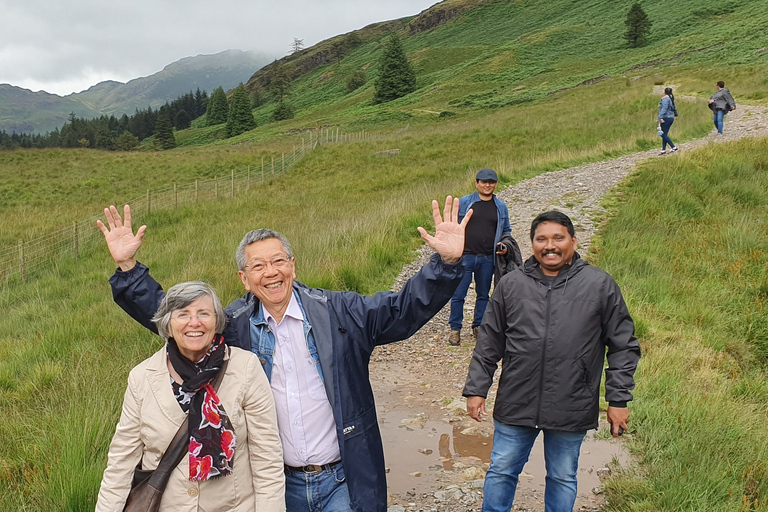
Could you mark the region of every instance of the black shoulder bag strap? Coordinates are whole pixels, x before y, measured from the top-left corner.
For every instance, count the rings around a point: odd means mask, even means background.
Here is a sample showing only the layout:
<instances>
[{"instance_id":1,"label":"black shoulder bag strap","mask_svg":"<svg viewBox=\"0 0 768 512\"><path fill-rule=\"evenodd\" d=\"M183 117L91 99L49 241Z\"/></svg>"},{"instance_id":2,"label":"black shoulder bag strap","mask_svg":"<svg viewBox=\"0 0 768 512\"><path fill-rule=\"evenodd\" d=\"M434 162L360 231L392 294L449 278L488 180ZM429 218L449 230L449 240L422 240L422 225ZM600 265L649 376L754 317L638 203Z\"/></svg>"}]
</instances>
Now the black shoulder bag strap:
<instances>
[{"instance_id":1,"label":"black shoulder bag strap","mask_svg":"<svg viewBox=\"0 0 768 512\"><path fill-rule=\"evenodd\" d=\"M134 477L131 491L126 501L124 512L154 511L158 510L162 495L167 485L171 472L182 460L184 456L188 451L189 442L188 433L188 426L189 416L187 415L178 430L162 457L156 469L151 471L141 470L137 468ZM226 370L229 359L225 359L219 372L212 384L213 388L217 391Z\"/></svg>"}]
</instances>

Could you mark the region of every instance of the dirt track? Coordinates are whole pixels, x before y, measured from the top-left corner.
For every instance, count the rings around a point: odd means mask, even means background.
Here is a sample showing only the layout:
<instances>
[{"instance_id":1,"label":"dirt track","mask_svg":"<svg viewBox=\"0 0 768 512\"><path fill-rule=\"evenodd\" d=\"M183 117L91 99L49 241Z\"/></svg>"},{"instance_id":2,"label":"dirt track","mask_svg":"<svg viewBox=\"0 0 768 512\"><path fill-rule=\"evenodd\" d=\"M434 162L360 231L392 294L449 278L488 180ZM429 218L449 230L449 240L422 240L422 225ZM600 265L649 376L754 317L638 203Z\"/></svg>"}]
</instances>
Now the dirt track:
<instances>
[{"instance_id":1,"label":"dirt track","mask_svg":"<svg viewBox=\"0 0 768 512\"><path fill-rule=\"evenodd\" d=\"M377 348L373 355L370 374L376 396L389 473L390 512L415 511L465 512L479 510L482 499L482 479L488 466L493 430L490 419L478 424L466 416L461 394L474 342L466 321L460 348L447 345L448 306L411 338L403 342ZM599 203L604 195L635 169L637 163L649 158L676 158L677 154L658 156L659 148L611 160L544 174L496 192L508 204L513 235L520 244L524 259L530 255L529 227L531 219L542 211L556 209L568 214L574 221L581 255L585 254L595 230L594 215L603 211ZM598 473L602 475L614 457L622 464L629 462L620 442L590 433L583 446L579 474L579 492L575 511L599 510L601 503ZM721 138L712 133L704 138L680 144L681 153L712 143L726 142L748 137L768 137L768 108L739 105L739 109L726 117L724 134ZM543 511L543 457L539 440L521 477L513 511ZM430 253L425 248L416 262L404 268L393 288L397 289L424 264ZM465 318L469 318L474 306L474 296L471 288L465 306ZM489 396L489 413L495 396L495 385Z\"/></svg>"}]
</instances>

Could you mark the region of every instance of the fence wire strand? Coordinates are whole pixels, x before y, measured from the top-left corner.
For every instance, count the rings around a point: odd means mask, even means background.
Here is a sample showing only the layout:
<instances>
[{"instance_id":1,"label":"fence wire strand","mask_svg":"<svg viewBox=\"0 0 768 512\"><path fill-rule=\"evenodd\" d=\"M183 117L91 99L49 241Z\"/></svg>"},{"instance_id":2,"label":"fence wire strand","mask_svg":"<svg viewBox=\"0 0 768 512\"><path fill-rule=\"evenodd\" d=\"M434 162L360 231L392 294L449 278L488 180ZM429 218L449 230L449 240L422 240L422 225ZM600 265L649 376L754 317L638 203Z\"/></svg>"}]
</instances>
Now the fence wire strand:
<instances>
[{"instance_id":1,"label":"fence wire strand","mask_svg":"<svg viewBox=\"0 0 768 512\"><path fill-rule=\"evenodd\" d=\"M136 219L156 211L173 209L213 200L231 199L248 192L252 186L264 182L289 170L310 152L319 146L333 144L375 141L398 136L408 130L408 126L391 134L372 134L364 131L352 133L343 132L338 128L324 127L314 130L288 153L281 153L242 169L232 171L230 175L162 188L124 202L131 205L132 218ZM0 248L0 285L12 276L19 275L24 282L29 274L56 260L67 257L73 258L78 257L94 245L103 236L96 224L96 220L104 220L103 212L86 219L75 221L70 225L29 241Z\"/></svg>"}]
</instances>

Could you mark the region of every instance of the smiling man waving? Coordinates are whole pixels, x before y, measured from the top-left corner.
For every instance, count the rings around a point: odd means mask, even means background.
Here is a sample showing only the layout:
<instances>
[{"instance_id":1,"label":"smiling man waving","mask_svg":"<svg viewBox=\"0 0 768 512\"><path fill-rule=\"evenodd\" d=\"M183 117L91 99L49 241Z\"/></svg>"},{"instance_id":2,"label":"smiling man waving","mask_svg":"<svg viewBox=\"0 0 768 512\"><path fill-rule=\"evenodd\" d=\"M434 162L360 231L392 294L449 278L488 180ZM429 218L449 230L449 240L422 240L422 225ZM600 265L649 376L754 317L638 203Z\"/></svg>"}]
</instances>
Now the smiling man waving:
<instances>
[{"instance_id":1,"label":"smiling man waving","mask_svg":"<svg viewBox=\"0 0 768 512\"><path fill-rule=\"evenodd\" d=\"M375 346L408 339L447 303L464 274L461 262L465 227L473 213L458 221L459 200L447 196L442 218L437 201L432 202L435 236L418 227L421 236L437 254L397 292L381 292L369 297L346 291L332 291L309 287L297 281L295 259L289 242L282 234L266 228L247 232L236 251L238 275L248 293L225 308L230 323L223 334L225 342L256 353L269 380L274 397L285 466L287 511L294 512L385 512L387 507L386 472L374 398L368 375L369 359ZM125 205L123 222L114 206L104 211L109 227L98 221L118 268L110 280L115 301L145 327L156 330L151 320L165 292L149 274L149 269L135 260L147 226L142 226L133 234L129 207Z\"/></svg>"}]
</instances>

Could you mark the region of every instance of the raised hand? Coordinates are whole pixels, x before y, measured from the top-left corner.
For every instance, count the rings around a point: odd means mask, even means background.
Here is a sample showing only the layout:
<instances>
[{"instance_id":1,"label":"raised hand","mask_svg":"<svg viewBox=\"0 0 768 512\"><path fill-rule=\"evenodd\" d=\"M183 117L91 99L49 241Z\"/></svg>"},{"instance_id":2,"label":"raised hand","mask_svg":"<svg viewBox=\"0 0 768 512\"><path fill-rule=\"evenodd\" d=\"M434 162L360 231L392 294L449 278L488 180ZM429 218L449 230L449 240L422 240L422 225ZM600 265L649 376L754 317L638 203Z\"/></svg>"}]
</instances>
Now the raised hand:
<instances>
[{"instance_id":1,"label":"raised hand","mask_svg":"<svg viewBox=\"0 0 768 512\"><path fill-rule=\"evenodd\" d=\"M104 235L109 251L115 262L123 272L132 269L136 264L135 256L142 244L146 226L142 225L134 235L131 225L131 218L130 207L126 204L124 207L124 215L122 220L114 204L104 210L105 215L108 225L108 227L98 219L97 224Z\"/></svg>"},{"instance_id":2,"label":"raised hand","mask_svg":"<svg viewBox=\"0 0 768 512\"><path fill-rule=\"evenodd\" d=\"M430 236L424 228L418 227L419 233L429 246L437 252L446 263L453 264L460 260L464 249L465 227L474 212L470 209L460 224L458 220L459 214L459 198L452 199L451 195L447 196L445 202L443 216L441 217L437 200L432 201L433 216L435 224L435 236Z\"/></svg>"}]
</instances>

